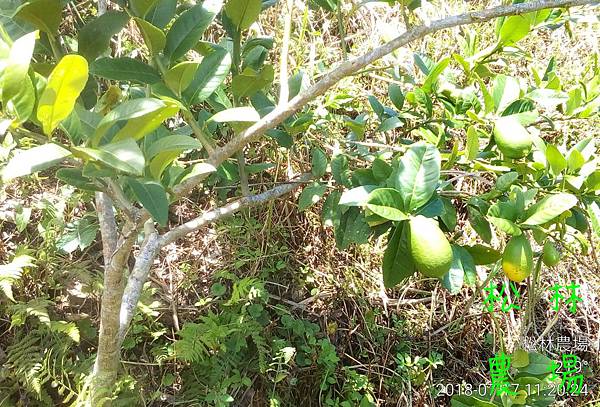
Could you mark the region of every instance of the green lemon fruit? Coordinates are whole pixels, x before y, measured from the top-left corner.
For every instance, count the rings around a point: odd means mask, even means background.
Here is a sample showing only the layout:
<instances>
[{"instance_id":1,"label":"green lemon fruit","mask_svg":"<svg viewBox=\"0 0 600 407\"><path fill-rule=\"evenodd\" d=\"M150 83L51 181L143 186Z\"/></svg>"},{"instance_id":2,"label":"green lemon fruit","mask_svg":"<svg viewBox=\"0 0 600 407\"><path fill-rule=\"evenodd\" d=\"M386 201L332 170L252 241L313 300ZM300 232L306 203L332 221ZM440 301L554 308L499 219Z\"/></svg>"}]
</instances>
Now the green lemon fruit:
<instances>
[{"instance_id":1,"label":"green lemon fruit","mask_svg":"<svg viewBox=\"0 0 600 407\"><path fill-rule=\"evenodd\" d=\"M502 267L504 272L511 281L517 282L521 282L530 275L533 267L533 252L529 241L525 235L521 234L510 239L505 248L502 259Z\"/></svg>"},{"instance_id":2,"label":"green lemon fruit","mask_svg":"<svg viewBox=\"0 0 600 407\"><path fill-rule=\"evenodd\" d=\"M528 131L520 124L518 120L513 117L507 116L508 117L503 117L495 121L494 130L494 139L500 151L507 157L515 159L522 158L528 155L532 148L532 138Z\"/></svg>"},{"instance_id":3,"label":"green lemon fruit","mask_svg":"<svg viewBox=\"0 0 600 407\"><path fill-rule=\"evenodd\" d=\"M449 270L453 259L452 248L446 237L439 227L435 220L420 215L410 219L410 250L416 268L425 276L439 278L445 275Z\"/></svg>"},{"instance_id":4,"label":"green lemon fruit","mask_svg":"<svg viewBox=\"0 0 600 407\"><path fill-rule=\"evenodd\" d=\"M561 256L559 252L551 241L546 241L543 247L542 256L542 260L545 265L550 267L554 266L560 262Z\"/></svg>"}]
</instances>

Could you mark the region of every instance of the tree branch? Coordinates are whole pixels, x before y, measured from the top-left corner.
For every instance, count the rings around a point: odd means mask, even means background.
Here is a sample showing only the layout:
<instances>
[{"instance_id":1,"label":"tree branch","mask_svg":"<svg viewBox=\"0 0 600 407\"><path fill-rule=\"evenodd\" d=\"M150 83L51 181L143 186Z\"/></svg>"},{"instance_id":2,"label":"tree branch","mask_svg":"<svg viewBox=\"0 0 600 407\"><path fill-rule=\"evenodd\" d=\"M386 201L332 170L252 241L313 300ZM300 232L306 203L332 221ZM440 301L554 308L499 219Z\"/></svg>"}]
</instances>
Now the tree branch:
<instances>
[{"instance_id":1,"label":"tree branch","mask_svg":"<svg viewBox=\"0 0 600 407\"><path fill-rule=\"evenodd\" d=\"M238 171L239 173L241 191L243 196L249 196L250 194L248 175L247 173L246 166L245 154L243 149L237 152Z\"/></svg>"},{"instance_id":2,"label":"tree branch","mask_svg":"<svg viewBox=\"0 0 600 407\"><path fill-rule=\"evenodd\" d=\"M102 242L103 254L105 269L109 266L110 261L117 247L118 238L118 234L112 201L104 192L96 192L95 196L96 206L96 210L98 215Z\"/></svg>"},{"instance_id":3,"label":"tree branch","mask_svg":"<svg viewBox=\"0 0 600 407\"><path fill-rule=\"evenodd\" d=\"M200 216L176 227L165 233L161 238L162 242L161 246L167 245L183 237L188 234L201 228L207 224L221 219L238 211L245 208L261 204L286 194L292 191L303 183L309 181L312 177L311 173L306 173L285 184L281 184L265 192L258 194L241 198L227 204L222 207L211 210L204 213Z\"/></svg>"},{"instance_id":4,"label":"tree branch","mask_svg":"<svg viewBox=\"0 0 600 407\"><path fill-rule=\"evenodd\" d=\"M107 9L107 0L98 0L98 9L97 14L100 15L106 13Z\"/></svg>"},{"instance_id":5,"label":"tree branch","mask_svg":"<svg viewBox=\"0 0 600 407\"><path fill-rule=\"evenodd\" d=\"M537 0L523 3L500 6L484 10L468 12L463 14L452 16L413 28L392 40L361 56L356 57L340 64L315 84L299 94L286 104L276 106L272 111L222 147L218 148L208 159L207 163L217 167L228 158L232 156L247 144L256 140L268 130L272 129L313 100L324 93L342 79L355 73L375 61L401 47L438 31L454 27L485 22L499 17L524 14L550 8L579 6L593 3L596 0ZM190 178L177 186L174 190L178 196L186 195L205 178L206 173Z\"/></svg>"},{"instance_id":6,"label":"tree branch","mask_svg":"<svg viewBox=\"0 0 600 407\"><path fill-rule=\"evenodd\" d=\"M103 179L107 183L108 189L106 192L112 199L115 204L124 212L129 221L135 223L139 216L139 209L134 206L125 195L124 191L119 184L110 178Z\"/></svg>"},{"instance_id":7,"label":"tree branch","mask_svg":"<svg viewBox=\"0 0 600 407\"><path fill-rule=\"evenodd\" d=\"M147 278L153 263L160 250L160 241L158 233L156 231L152 220L148 220L144 225L145 233L145 238L140 248L140 252L136 258L135 264L126 284L121 301L119 319L119 344L124 338L140 296L144 284Z\"/></svg>"},{"instance_id":8,"label":"tree branch","mask_svg":"<svg viewBox=\"0 0 600 407\"><path fill-rule=\"evenodd\" d=\"M287 183L279 185L266 192L256 195L243 197L222 207L207 211L202 215L173 229L161 236L158 235L150 219L145 225L145 239L142 244L133 269L130 275L125 289L122 296L119 320L119 342L123 340L136 308L143 286L147 279L153 263L161 248L212 222L217 221L242 209L261 204L277 198L290 192L313 177L309 172Z\"/></svg>"},{"instance_id":9,"label":"tree branch","mask_svg":"<svg viewBox=\"0 0 600 407\"><path fill-rule=\"evenodd\" d=\"M289 46L291 31L291 24L293 9L293 0L287 0L286 3L287 9L284 16L284 24L280 58L280 80L279 78L280 86L278 105L285 105L289 100L288 68Z\"/></svg>"}]
</instances>

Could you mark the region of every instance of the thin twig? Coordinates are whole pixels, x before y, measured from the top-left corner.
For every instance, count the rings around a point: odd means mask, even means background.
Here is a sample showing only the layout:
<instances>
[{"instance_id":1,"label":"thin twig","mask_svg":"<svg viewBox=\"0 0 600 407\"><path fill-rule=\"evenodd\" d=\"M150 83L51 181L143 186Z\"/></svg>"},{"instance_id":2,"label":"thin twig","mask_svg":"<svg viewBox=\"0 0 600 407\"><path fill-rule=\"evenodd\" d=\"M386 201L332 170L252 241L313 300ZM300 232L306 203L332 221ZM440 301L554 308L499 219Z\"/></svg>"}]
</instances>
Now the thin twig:
<instances>
[{"instance_id":1,"label":"thin twig","mask_svg":"<svg viewBox=\"0 0 600 407\"><path fill-rule=\"evenodd\" d=\"M243 150L238 151L237 156L238 170L239 174L241 191L243 196L249 196L250 194L248 175L246 169L246 165L245 154Z\"/></svg>"},{"instance_id":2,"label":"thin twig","mask_svg":"<svg viewBox=\"0 0 600 407\"><path fill-rule=\"evenodd\" d=\"M284 16L284 24L280 58L280 88L278 104L282 106L289 102L288 66L289 46L291 31L291 24L293 8L293 0L287 0L287 9Z\"/></svg>"},{"instance_id":3,"label":"thin twig","mask_svg":"<svg viewBox=\"0 0 600 407\"><path fill-rule=\"evenodd\" d=\"M207 224L228 216L244 208L261 204L288 193L295 189L312 178L312 174L306 173L293 180L286 184L279 185L268 191L255 195L244 197L218 208L206 212L200 216L176 227L165 233L161 238L161 246L167 245L188 234L201 228Z\"/></svg>"}]
</instances>

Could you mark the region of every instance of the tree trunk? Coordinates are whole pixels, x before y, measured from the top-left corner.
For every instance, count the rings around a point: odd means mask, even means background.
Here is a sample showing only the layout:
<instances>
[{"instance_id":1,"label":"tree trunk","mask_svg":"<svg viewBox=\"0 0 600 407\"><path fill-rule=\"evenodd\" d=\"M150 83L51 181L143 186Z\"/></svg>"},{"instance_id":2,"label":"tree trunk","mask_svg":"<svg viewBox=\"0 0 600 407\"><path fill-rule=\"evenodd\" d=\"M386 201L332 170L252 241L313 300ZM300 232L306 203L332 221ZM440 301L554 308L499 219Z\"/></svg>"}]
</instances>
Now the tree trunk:
<instances>
[{"instance_id":1,"label":"tree trunk","mask_svg":"<svg viewBox=\"0 0 600 407\"><path fill-rule=\"evenodd\" d=\"M123 292L123 275L136 235L132 230L128 230L128 235L117 242L117 231L112 202L104 193L96 193L96 208L98 213L103 246L104 262L105 266L104 275L104 285L101 300L100 327L97 355L93 371L90 391L91 401L94 407L109 404L116 382L120 360L119 331L119 321L120 309Z\"/></svg>"}]
</instances>

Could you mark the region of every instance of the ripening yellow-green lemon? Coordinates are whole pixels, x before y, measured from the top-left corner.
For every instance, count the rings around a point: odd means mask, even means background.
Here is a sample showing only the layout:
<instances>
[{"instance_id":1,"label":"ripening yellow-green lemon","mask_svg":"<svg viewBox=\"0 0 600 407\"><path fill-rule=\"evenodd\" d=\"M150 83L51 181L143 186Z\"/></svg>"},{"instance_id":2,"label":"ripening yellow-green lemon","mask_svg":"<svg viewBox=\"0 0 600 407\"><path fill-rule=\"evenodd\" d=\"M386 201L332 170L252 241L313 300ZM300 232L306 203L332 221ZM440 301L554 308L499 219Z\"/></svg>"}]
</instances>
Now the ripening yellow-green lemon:
<instances>
[{"instance_id":1,"label":"ripening yellow-green lemon","mask_svg":"<svg viewBox=\"0 0 600 407\"><path fill-rule=\"evenodd\" d=\"M416 269L426 276L431 277L439 278L443 276L449 271L453 257L451 245L435 220L420 215L410 219L410 250Z\"/></svg>"},{"instance_id":2,"label":"ripening yellow-green lemon","mask_svg":"<svg viewBox=\"0 0 600 407\"><path fill-rule=\"evenodd\" d=\"M507 277L512 281L517 282L521 282L530 275L533 267L533 252L529 241L525 235L521 234L510 239L505 248L502 259L502 268Z\"/></svg>"},{"instance_id":3,"label":"ripening yellow-green lemon","mask_svg":"<svg viewBox=\"0 0 600 407\"><path fill-rule=\"evenodd\" d=\"M507 116L508 117L503 117L495 121L494 130L494 139L500 151L507 157L515 159L522 158L528 155L532 148L533 141L531 136L527 130L521 125L517 119Z\"/></svg>"},{"instance_id":4,"label":"ripening yellow-green lemon","mask_svg":"<svg viewBox=\"0 0 600 407\"><path fill-rule=\"evenodd\" d=\"M549 241L546 241L543 247L542 255L542 259L543 263L547 266L552 267L559 263L561 258L560 254L553 243Z\"/></svg>"}]
</instances>

